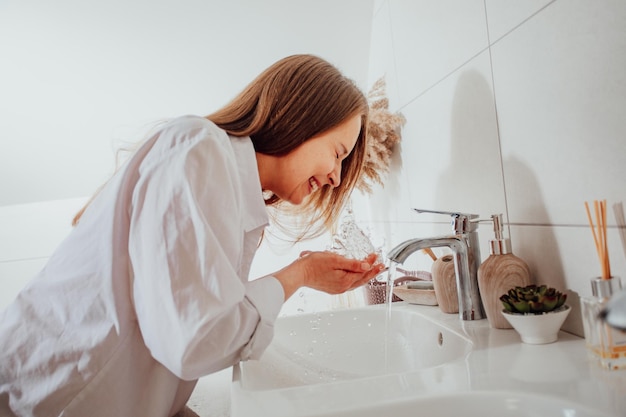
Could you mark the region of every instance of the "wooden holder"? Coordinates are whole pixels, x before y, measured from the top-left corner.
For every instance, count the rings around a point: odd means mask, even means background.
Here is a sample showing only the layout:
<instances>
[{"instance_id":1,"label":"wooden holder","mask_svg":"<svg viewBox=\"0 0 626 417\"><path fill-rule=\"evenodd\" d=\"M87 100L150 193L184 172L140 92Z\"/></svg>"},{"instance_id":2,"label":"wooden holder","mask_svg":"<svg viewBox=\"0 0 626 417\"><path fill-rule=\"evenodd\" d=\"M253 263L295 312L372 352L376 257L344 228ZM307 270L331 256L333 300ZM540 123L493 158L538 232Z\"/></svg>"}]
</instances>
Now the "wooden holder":
<instances>
[{"instance_id":1,"label":"wooden holder","mask_svg":"<svg viewBox=\"0 0 626 417\"><path fill-rule=\"evenodd\" d=\"M434 262L431 270L436 299L441 310L445 313L458 313L459 311L458 298L454 263L454 259L452 255L445 255Z\"/></svg>"}]
</instances>

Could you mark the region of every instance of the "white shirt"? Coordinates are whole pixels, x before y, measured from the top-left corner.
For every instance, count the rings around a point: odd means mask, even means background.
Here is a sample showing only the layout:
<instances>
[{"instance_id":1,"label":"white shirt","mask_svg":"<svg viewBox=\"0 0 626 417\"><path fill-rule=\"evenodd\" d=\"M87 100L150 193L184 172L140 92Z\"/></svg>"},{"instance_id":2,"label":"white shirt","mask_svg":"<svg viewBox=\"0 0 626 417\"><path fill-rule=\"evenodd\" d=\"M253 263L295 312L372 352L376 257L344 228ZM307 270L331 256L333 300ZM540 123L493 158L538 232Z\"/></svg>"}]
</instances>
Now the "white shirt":
<instances>
[{"instance_id":1,"label":"white shirt","mask_svg":"<svg viewBox=\"0 0 626 417\"><path fill-rule=\"evenodd\" d=\"M44 268L0 317L0 414L9 406L17 416L168 417L183 408L198 378L250 358L258 358L272 339L274 322L284 299L282 285L272 276L248 282L248 272L262 232L268 221L251 139L231 137L207 119L185 115L168 123L149 139L97 195L77 225L51 257Z\"/></svg>"}]
</instances>

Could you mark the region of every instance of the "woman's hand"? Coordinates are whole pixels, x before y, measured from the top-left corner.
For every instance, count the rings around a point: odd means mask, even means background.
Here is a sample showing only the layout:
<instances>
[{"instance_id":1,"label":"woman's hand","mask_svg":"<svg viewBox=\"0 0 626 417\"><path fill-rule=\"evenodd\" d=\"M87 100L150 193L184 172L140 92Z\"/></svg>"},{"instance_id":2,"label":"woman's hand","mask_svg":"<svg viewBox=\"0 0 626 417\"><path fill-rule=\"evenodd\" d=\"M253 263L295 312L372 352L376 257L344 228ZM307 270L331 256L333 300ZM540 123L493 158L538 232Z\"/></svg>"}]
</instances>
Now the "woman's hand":
<instances>
[{"instance_id":1,"label":"woman's hand","mask_svg":"<svg viewBox=\"0 0 626 417\"><path fill-rule=\"evenodd\" d=\"M349 259L331 252L311 252L307 251L301 253L300 258L281 270L273 274L282 284L286 300L300 287L305 286L331 294L339 294L358 287L366 283L379 274L384 268L384 264L376 263L377 255L372 253L362 260Z\"/></svg>"}]
</instances>

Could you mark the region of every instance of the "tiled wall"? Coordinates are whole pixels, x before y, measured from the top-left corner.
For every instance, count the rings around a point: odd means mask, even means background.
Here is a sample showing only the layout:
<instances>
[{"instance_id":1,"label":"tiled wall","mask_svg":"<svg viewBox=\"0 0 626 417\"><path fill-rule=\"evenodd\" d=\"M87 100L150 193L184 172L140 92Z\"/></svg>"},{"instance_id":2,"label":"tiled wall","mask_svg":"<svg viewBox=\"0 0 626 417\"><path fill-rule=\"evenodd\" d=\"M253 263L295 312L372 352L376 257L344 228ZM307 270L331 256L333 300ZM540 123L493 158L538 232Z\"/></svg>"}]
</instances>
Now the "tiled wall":
<instances>
[{"instance_id":1,"label":"tiled wall","mask_svg":"<svg viewBox=\"0 0 626 417\"><path fill-rule=\"evenodd\" d=\"M626 256L611 206L626 199L626 2L619 0L533 0L384 0L375 3L371 44L370 83L385 75L391 110L400 112L408 119L384 188L378 188L370 199L357 204L360 220L391 247L408 238L448 232L447 218L412 213L410 207L477 213L483 218L503 212L515 253L529 263L535 281L573 291L570 301L577 308L576 295L590 295L589 279L601 273L583 202L606 198L609 209L609 246L612 272L626 280ZM483 261L488 256L487 241L492 235L489 222L479 225ZM578 314L571 314L564 329L582 334Z\"/></svg>"},{"instance_id":2,"label":"tiled wall","mask_svg":"<svg viewBox=\"0 0 626 417\"><path fill-rule=\"evenodd\" d=\"M475 213L486 219L493 213L503 213L510 230L514 252L529 263L535 279L583 295L590 294L589 279L601 272L584 210L584 200L607 199L609 206L626 199L626 71L626 3L622 0L387 0L375 2L372 24L370 83L385 75L392 110L401 112L407 119L401 144L396 150L384 188L378 187L369 199L355 198L354 209L363 226L389 249L407 238L444 234L450 229L446 218L412 213L411 207ZM47 256L69 229L68 220L84 199L77 199L4 207L0 212L0 308L10 301L21 286L43 265ZM255 261L254 274L268 273L296 256L299 249L263 248ZM619 239L612 210L609 210L609 242L612 270L626 281L626 258ZM313 291L301 291L286 304L285 313L327 308L332 302ZM479 225L483 260L487 257L487 240L491 237L488 223ZM570 314L565 328L581 335L577 314ZM416 268L429 268L428 258L419 254L412 261ZM307 249L324 249L325 241L304 244Z\"/></svg>"},{"instance_id":3,"label":"tiled wall","mask_svg":"<svg viewBox=\"0 0 626 417\"><path fill-rule=\"evenodd\" d=\"M71 229L70 220L82 204L110 175L114 168L117 149L134 146L158 120L184 114L207 114L222 106L259 73L277 59L296 53L315 53L332 62L362 86L367 85L367 66L373 0L327 0L305 1L273 0L193 1L160 0L147 9L145 3L116 0L95 3L60 0L52 4L44 0L24 2L0 2L0 39L11 39L0 43L0 196L0 311L13 300L16 294L44 264L54 249ZM278 269L298 254L297 249L278 246L271 248L264 247L255 262L254 277ZM294 310L306 307L304 303L294 303ZM323 248L323 244L312 244L308 249Z\"/></svg>"},{"instance_id":4,"label":"tiled wall","mask_svg":"<svg viewBox=\"0 0 626 417\"><path fill-rule=\"evenodd\" d=\"M73 216L86 202L87 198L58 200L7 206L0 206L0 312L4 309L15 297L20 290L45 264L48 258L61 241L71 230L71 220Z\"/></svg>"}]
</instances>

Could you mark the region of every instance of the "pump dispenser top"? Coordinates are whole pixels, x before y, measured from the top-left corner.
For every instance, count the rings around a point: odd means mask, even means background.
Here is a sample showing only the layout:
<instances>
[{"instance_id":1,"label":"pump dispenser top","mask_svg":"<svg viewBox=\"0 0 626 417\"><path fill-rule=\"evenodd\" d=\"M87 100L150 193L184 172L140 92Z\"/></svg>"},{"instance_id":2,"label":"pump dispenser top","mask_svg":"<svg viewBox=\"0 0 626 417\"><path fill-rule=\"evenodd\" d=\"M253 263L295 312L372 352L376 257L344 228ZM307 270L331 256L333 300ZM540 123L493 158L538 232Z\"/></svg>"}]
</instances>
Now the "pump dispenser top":
<instances>
[{"instance_id":1,"label":"pump dispenser top","mask_svg":"<svg viewBox=\"0 0 626 417\"><path fill-rule=\"evenodd\" d=\"M490 255L502 255L511 253L511 246L510 239L504 238L503 228L502 221L502 214L495 214L490 217L493 223L493 227L495 238L489 240Z\"/></svg>"},{"instance_id":2,"label":"pump dispenser top","mask_svg":"<svg viewBox=\"0 0 626 417\"><path fill-rule=\"evenodd\" d=\"M491 327L504 329L512 327L501 313L503 307L499 297L515 286L525 286L531 284L530 271L526 262L512 253L510 239L504 237L502 214L495 214L490 217L493 224L494 238L489 240L490 255L481 265L478 270L478 279L479 289L487 317Z\"/></svg>"}]
</instances>

